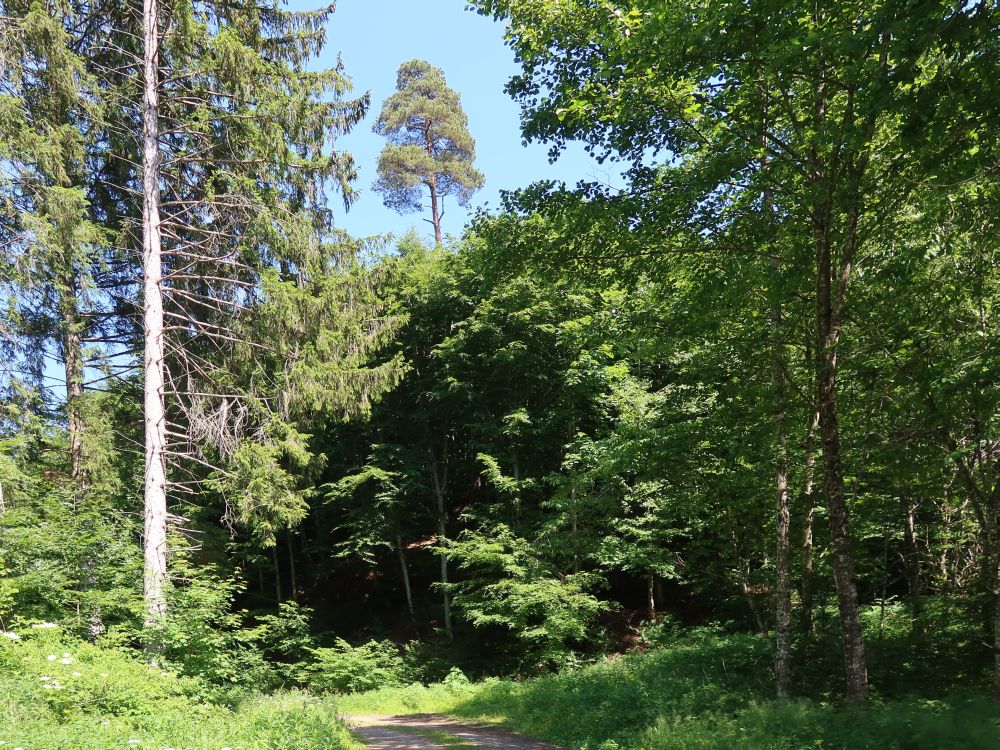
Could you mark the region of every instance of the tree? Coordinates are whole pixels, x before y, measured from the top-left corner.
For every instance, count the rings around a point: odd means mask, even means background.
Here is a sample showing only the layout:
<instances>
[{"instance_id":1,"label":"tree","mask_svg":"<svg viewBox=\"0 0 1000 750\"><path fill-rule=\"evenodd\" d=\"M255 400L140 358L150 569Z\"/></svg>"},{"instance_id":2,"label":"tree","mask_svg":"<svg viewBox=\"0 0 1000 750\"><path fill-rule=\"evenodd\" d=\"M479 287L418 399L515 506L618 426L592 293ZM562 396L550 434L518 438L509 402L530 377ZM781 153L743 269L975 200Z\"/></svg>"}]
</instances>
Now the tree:
<instances>
[{"instance_id":1,"label":"tree","mask_svg":"<svg viewBox=\"0 0 1000 750\"><path fill-rule=\"evenodd\" d=\"M334 138L350 130L367 112L368 98L347 98L352 85L341 69L309 70L308 62L323 47L332 6L316 11L284 11L273 4L241 6L210 0L187 0L170 9L145 0L142 86L126 76L122 89L142 98L142 209L147 450L147 603L150 624L162 619L165 603L168 492L222 494L225 520L235 518L259 535L264 547L275 545L275 531L300 521L306 508L294 475L312 463L307 438L297 421L310 408L339 416L365 409L395 378L393 364L368 370L358 362L388 334L365 274L352 274L362 249L334 232L325 188L332 183L350 205L355 168L350 155L332 148Z\"/></svg>"},{"instance_id":2,"label":"tree","mask_svg":"<svg viewBox=\"0 0 1000 750\"><path fill-rule=\"evenodd\" d=\"M442 244L441 220L444 196L454 196L460 205L465 206L473 193L483 185L484 175L474 168L475 142L468 130L467 117L462 109L459 94L447 86L442 70L422 60L412 60L400 66L397 76L397 92L386 100L374 128L376 133L387 138L388 142L378 158L378 177L373 189L384 195L385 205L402 213L419 211L422 207L421 195L424 187L429 192L432 223L437 246Z\"/></svg>"},{"instance_id":3,"label":"tree","mask_svg":"<svg viewBox=\"0 0 1000 750\"><path fill-rule=\"evenodd\" d=\"M848 699L867 701L868 684L845 492L838 398L838 357L852 271L871 248L891 234L897 210L918 183L903 167L910 149L898 147L903 130L916 142L944 127L977 140L985 125L973 106L953 115L938 109L929 116L916 103L926 92L959 89L979 102L977 46L995 37L990 2L927 4L917 12L894 0L820 7L806 2L753 8L731 2L692 6L686 2L554 2L542 0L481 0L480 11L509 20L508 37L524 69L507 88L524 105L524 136L552 142L554 155L571 139L580 138L598 155L621 157L631 162L631 234L646 237L645 254L692 252L711 247L739 254L756 245L733 244L742 226L759 214L759 197L768 193L782 225L796 229L783 261L813 285L814 387L817 394L823 474L840 617ZM670 152L670 159L650 165L657 152Z\"/></svg>"}]
</instances>

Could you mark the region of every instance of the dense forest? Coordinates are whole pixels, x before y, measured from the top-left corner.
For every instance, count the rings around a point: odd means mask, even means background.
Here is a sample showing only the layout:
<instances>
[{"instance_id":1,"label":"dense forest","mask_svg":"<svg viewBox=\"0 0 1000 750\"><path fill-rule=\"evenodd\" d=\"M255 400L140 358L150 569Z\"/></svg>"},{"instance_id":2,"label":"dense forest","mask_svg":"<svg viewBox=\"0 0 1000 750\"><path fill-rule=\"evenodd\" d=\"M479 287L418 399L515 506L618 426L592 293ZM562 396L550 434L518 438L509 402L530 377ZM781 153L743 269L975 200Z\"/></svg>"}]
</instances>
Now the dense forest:
<instances>
[{"instance_id":1,"label":"dense forest","mask_svg":"<svg viewBox=\"0 0 1000 750\"><path fill-rule=\"evenodd\" d=\"M113 748L125 742L216 749L241 725L232 748L351 747L337 713L426 709L496 719L524 732L577 748L996 747L999 743L1000 625L1000 8L995 1L477 0L468 8L501 24L520 71L505 90L520 106L523 139L548 145L551 160L578 143L622 180L506 185L502 207L476 211L467 227L448 224L444 200L466 206L485 182L460 96L431 62L400 60L396 93L381 103L353 90L348 67L320 68L334 7L305 13L267 0L0 0L0 632L0 740L30 748ZM370 122L385 141L372 191L433 231L353 237L335 218L366 190L342 138ZM52 673L79 660L104 674ZM204 735L172 735L198 716Z\"/></svg>"}]
</instances>

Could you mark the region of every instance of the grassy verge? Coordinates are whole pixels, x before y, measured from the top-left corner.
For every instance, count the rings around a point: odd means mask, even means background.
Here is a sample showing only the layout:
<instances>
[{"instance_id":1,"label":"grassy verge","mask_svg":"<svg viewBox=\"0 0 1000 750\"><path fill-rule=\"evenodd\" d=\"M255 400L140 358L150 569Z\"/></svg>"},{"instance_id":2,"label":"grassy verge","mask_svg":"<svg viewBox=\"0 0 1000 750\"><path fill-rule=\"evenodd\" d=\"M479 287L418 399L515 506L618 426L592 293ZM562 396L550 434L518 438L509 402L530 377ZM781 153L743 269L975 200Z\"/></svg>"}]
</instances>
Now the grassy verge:
<instances>
[{"instance_id":1,"label":"grassy verge","mask_svg":"<svg viewBox=\"0 0 1000 750\"><path fill-rule=\"evenodd\" d=\"M200 682L150 668L121 652L61 641L57 631L26 631L19 642L4 638L0 644L0 747L4 750L214 750L357 750L361 746L338 720L332 705L300 693L284 693L272 696L249 696L227 703Z\"/></svg>"},{"instance_id":2,"label":"grassy verge","mask_svg":"<svg viewBox=\"0 0 1000 750\"><path fill-rule=\"evenodd\" d=\"M1000 709L990 701L953 691L938 699L910 697L875 699L869 708L859 711L824 700L800 700L784 703L770 700L769 652L765 641L747 636L708 636L651 652L620 657L575 670L523 681L491 680L473 685L412 686L344 697L336 702L342 713L408 713L439 712L500 723L510 729L579 750L798 750L823 748L845 750L994 750L1000 747Z\"/></svg>"}]
</instances>

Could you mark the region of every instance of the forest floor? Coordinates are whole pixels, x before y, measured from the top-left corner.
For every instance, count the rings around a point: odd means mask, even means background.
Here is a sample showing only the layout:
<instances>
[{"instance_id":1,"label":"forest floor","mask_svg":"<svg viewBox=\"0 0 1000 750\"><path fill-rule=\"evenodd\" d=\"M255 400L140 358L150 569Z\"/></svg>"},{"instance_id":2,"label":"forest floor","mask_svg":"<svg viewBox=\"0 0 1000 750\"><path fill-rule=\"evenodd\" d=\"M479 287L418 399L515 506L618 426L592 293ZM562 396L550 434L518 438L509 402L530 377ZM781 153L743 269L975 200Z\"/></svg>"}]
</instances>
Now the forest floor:
<instances>
[{"instance_id":1,"label":"forest floor","mask_svg":"<svg viewBox=\"0 0 1000 750\"><path fill-rule=\"evenodd\" d=\"M464 722L439 714L419 714L394 716L353 716L343 717L345 721L367 746L379 750L440 750L450 748L485 748L489 750L560 750L557 746L521 736L491 727Z\"/></svg>"}]
</instances>

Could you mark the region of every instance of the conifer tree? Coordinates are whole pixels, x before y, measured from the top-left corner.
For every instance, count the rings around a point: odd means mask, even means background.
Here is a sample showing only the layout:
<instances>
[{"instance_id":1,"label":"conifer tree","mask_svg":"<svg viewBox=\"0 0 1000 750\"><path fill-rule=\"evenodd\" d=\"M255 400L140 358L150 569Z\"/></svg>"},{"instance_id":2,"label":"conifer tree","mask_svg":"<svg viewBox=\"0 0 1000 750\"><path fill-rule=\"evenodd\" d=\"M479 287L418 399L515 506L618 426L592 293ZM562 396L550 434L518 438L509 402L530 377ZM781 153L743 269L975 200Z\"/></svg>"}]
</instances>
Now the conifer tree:
<instances>
[{"instance_id":1,"label":"conifer tree","mask_svg":"<svg viewBox=\"0 0 1000 750\"><path fill-rule=\"evenodd\" d=\"M294 428L292 401L318 383L334 384L322 405L342 414L361 409L393 380L394 365L369 370L356 363L386 335L374 300L321 280L352 268L357 249L334 240L325 187L332 182L350 205L355 171L351 157L332 148L334 139L352 128L367 112L368 98L347 99L351 86L342 69L307 70L309 61L323 48L332 6L313 12L283 11L277 3L243 6L209 0L164 4L145 0L143 87L130 89L142 93L142 171L146 377L147 468L146 595L149 623L160 621L165 611L167 496L171 489L184 492L207 487L236 495L224 514L258 530L265 546L273 545L275 529L300 521L304 509L286 469L308 461L307 437ZM262 325L263 312L311 294L320 308L289 319L289 326ZM339 341L301 341L303 321L335 319ZM263 385L251 363L268 351L282 351L284 371L269 371ZM322 325L316 335L331 333Z\"/></svg>"},{"instance_id":2,"label":"conifer tree","mask_svg":"<svg viewBox=\"0 0 1000 750\"><path fill-rule=\"evenodd\" d=\"M400 66L397 76L397 92L386 100L374 128L376 133L387 138L388 142L378 158L378 178L373 188L384 196L385 205L402 213L421 211L423 190L428 190L436 244L442 245L441 221L444 196L454 195L460 205L466 205L472 194L483 185L484 175L474 168L475 143L469 131L467 118L462 108L459 94L447 86L442 70L422 60L412 60Z\"/></svg>"}]
</instances>

